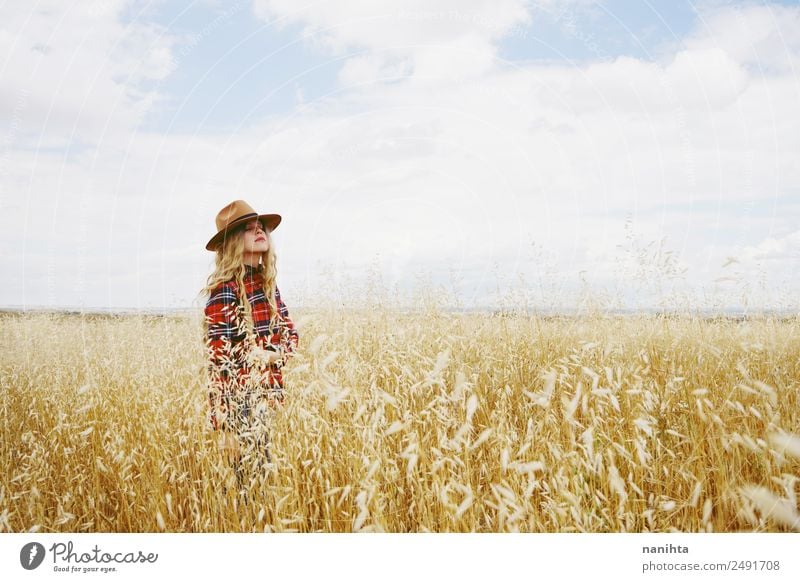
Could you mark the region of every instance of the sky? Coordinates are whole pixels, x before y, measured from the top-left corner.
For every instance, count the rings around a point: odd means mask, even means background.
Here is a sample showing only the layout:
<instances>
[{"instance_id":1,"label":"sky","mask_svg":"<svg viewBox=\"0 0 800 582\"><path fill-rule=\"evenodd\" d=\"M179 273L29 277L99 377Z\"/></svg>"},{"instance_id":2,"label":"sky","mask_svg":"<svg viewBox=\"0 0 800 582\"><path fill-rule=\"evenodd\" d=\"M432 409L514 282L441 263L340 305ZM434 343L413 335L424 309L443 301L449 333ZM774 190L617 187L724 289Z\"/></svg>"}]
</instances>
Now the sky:
<instances>
[{"instance_id":1,"label":"sky","mask_svg":"<svg viewBox=\"0 0 800 582\"><path fill-rule=\"evenodd\" d=\"M357 303L381 284L390 297L412 296L427 283L438 300L455 307L571 308L588 302L618 308L796 309L800 298L800 113L800 3L794 2L520 0L358 1L300 2L293 0L162 2L99 1L82 3L8 1L0 5L0 307L158 310L197 307L215 258L204 246L215 232L215 216L230 200L244 199L260 213L279 213L284 220L272 236L278 258L278 285L288 306L309 306L326 296Z\"/></svg>"}]
</instances>

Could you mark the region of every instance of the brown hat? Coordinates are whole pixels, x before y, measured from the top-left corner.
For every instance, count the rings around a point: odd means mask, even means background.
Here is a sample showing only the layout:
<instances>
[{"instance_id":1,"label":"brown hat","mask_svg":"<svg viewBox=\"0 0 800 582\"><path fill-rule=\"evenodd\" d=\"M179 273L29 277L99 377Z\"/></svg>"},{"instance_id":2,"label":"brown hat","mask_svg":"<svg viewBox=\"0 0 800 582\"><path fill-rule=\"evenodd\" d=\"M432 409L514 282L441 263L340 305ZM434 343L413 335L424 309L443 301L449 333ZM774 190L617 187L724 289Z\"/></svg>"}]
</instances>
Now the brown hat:
<instances>
[{"instance_id":1,"label":"brown hat","mask_svg":"<svg viewBox=\"0 0 800 582\"><path fill-rule=\"evenodd\" d=\"M210 239L205 248L210 251L216 251L220 242L224 239L228 230L238 225L242 225L253 219L258 218L270 231L274 231L281 221L281 216L277 214L263 214L259 215L248 203L243 200L236 200L225 206L217 215L216 220L216 227L218 232Z\"/></svg>"}]
</instances>

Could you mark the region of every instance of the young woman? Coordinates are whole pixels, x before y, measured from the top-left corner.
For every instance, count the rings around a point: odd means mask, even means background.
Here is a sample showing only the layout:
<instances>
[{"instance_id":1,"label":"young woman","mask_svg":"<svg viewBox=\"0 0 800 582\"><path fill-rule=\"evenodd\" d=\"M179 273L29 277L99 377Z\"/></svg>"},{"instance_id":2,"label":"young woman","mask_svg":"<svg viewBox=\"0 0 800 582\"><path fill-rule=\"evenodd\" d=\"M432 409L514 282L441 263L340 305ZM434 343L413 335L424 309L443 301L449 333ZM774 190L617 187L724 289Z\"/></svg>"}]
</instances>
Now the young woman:
<instances>
[{"instance_id":1,"label":"young woman","mask_svg":"<svg viewBox=\"0 0 800 582\"><path fill-rule=\"evenodd\" d=\"M243 454L256 454L259 467L263 461L271 462L267 424L269 409L283 402L284 390L281 368L297 349L299 334L280 295L276 282L276 255L270 236L282 220L278 214L258 214L244 200L236 200L223 208L216 217L217 232L209 241L205 249L216 252L215 269L208 279L204 292L208 297L205 308L205 340L208 357L210 426L221 435L220 448L233 462L240 488L243 484Z\"/></svg>"}]
</instances>

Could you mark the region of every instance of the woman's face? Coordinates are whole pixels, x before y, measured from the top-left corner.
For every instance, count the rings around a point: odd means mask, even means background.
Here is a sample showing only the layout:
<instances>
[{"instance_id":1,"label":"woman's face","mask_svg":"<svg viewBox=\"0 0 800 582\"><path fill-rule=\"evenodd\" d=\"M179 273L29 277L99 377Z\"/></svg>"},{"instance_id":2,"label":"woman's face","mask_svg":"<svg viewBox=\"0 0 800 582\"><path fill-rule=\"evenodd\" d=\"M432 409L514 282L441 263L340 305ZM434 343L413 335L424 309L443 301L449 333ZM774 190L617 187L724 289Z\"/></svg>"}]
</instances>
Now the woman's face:
<instances>
[{"instance_id":1,"label":"woman's face","mask_svg":"<svg viewBox=\"0 0 800 582\"><path fill-rule=\"evenodd\" d=\"M268 251L269 247L269 232L258 220L254 219L246 225L243 235L244 239L244 253L260 253Z\"/></svg>"}]
</instances>

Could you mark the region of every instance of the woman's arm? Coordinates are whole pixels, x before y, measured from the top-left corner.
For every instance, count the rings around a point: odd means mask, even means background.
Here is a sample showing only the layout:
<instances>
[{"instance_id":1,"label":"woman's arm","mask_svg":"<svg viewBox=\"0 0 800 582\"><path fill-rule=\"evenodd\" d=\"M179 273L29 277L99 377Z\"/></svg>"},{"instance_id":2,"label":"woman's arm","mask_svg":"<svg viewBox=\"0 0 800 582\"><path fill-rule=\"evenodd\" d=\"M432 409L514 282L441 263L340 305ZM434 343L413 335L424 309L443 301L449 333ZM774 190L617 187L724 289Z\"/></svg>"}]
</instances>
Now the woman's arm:
<instances>
[{"instance_id":1,"label":"woman's arm","mask_svg":"<svg viewBox=\"0 0 800 582\"><path fill-rule=\"evenodd\" d=\"M206 341L208 361L209 387L209 401L211 412L211 423L215 430L219 428L220 421L224 419L228 412L222 397L224 393L232 391L235 386L240 365L239 342L241 331L238 327L238 318L236 314L238 303L234 285L224 282L211 293L205 308L205 315L208 326Z\"/></svg>"},{"instance_id":2,"label":"woman's arm","mask_svg":"<svg viewBox=\"0 0 800 582\"><path fill-rule=\"evenodd\" d=\"M299 334L297 329L289 314L288 309L281 297L277 285L275 295L281 317L286 330L286 340L282 343L283 351L283 363L296 352L299 344Z\"/></svg>"}]
</instances>

